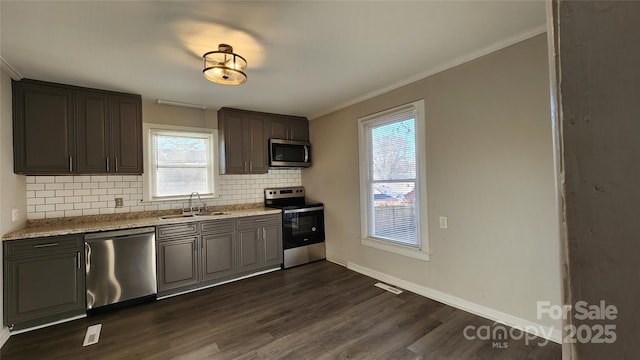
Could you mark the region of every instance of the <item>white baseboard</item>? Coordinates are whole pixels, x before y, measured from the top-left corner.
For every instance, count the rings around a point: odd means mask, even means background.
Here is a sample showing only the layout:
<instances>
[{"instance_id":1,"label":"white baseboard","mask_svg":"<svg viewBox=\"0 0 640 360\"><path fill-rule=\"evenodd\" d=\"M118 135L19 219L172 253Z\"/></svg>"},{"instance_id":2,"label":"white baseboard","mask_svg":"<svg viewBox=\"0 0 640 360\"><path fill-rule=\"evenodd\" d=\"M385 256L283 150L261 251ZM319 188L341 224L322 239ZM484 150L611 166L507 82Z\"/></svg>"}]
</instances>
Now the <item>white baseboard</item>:
<instances>
[{"instance_id":1,"label":"white baseboard","mask_svg":"<svg viewBox=\"0 0 640 360\"><path fill-rule=\"evenodd\" d=\"M8 327L4 326L0 331L0 348L4 345L9 338L10 336L10 332Z\"/></svg>"},{"instance_id":2,"label":"white baseboard","mask_svg":"<svg viewBox=\"0 0 640 360\"><path fill-rule=\"evenodd\" d=\"M341 266L346 267L347 267L347 264L342 263L335 260L334 259L326 258L325 260Z\"/></svg>"},{"instance_id":3,"label":"white baseboard","mask_svg":"<svg viewBox=\"0 0 640 360\"><path fill-rule=\"evenodd\" d=\"M420 295L445 304L502 324L522 330L559 344L563 343L560 330L556 328L542 325L498 311L454 296L395 277L351 262L347 262L347 268L381 281L391 284Z\"/></svg>"}]
</instances>

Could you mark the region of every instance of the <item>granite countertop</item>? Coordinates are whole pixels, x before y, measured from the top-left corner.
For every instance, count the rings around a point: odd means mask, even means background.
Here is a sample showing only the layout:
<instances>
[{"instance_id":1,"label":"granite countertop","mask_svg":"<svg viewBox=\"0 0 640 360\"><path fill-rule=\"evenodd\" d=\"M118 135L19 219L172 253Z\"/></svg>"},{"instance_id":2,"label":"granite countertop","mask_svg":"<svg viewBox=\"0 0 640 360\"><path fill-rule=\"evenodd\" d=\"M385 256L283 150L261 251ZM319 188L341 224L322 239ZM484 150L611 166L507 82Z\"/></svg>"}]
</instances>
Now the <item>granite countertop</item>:
<instances>
[{"instance_id":1,"label":"granite countertop","mask_svg":"<svg viewBox=\"0 0 640 360\"><path fill-rule=\"evenodd\" d=\"M2 238L2 240L16 240L50 236L76 234L120 229L162 225L219 219L223 219L280 213L281 209L265 208L259 204L248 204L244 206L219 207L209 208L210 212L224 212L224 214L187 217L168 219L159 219L158 216L177 214L175 210L120 214L98 215L69 218L46 219L29 221L25 228L6 234Z\"/></svg>"}]
</instances>

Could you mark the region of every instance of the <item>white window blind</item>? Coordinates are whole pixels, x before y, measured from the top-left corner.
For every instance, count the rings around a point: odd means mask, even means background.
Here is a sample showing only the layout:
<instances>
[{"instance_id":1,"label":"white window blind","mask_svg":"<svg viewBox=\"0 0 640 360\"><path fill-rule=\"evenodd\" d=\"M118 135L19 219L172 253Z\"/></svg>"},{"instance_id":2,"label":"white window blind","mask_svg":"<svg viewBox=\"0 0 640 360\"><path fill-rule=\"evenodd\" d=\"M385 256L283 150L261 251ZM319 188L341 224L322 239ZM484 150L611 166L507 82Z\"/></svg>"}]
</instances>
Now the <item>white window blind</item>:
<instances>
[{"instance_id":1,"label":"white window blind","mask_svg":"<svg viewBox=\"0 0 640 360\"><path fill-rule=\"evenodd\" d=\"M363 244L421 259L429 259L426 241L426 185L424 158L425 147L424 122L424 104L421 100L410 104L369 116L360 119L360 173L361 179L362 237ZM421 219L421 212L425 217Z\"/></svg>"},{"instance_id":2,"label":"white window blind","mask_svg":"<svg viewBox=\"0 0 640 360\"><path fill-rule=\"evenodd\" d=\"M411 108L377 118L365 124L367 139L369 190L370 196L369 200L370 236L413 246L418 246L418 225L415 202L416 190L416 137L415 124L416 112L415 108Z\"/></svg>"},{"instance_id":3,"label":"white window blind","mask_svg":"<svg viewBox=\"0 0 640 360\"><path fill-rule=\"evenodd\" d=\"M155 199L182 197L195 191L205 196L214 194L214 184L213 137L210 132L201 132L158 129L149 129L149 148L150 172L149 177L151 197Z\"/></svg>"}]
</instances>

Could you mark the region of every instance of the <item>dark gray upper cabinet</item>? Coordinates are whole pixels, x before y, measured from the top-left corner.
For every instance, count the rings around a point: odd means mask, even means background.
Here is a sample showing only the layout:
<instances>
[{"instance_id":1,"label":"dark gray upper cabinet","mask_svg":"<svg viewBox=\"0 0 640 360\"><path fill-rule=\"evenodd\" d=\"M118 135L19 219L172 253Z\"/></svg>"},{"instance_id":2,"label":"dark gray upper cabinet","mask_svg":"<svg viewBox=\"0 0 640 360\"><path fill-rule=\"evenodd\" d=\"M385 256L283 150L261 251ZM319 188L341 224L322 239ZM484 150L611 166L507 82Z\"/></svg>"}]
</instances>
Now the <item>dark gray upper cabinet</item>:
<instances>
[{"instance_id":1,"label":"dark gray upper cabinet","mask_svg":"<svg viewBox=\"0 0 640 360\"><path fill-rule=\"evenodd\" d=\"M276 138L305 141L309 140L308 123L306 118L228 108L221 108L218 112L218 122L221 158L221 174L259 174L268 172L268 139Z\"/></svg>"},{"instance_id":2,"label":"dark gray upper cabinet","mask_svg":"<svg viewBox=\"0 0 640 360\"><path fill-rule=\"evenodd\" d=\"M14 171L21 174L109 174L113 173L134 174L141 174L143 170L142 157L142 130L141 97L137 95L118 93L25 79L18 82L13 82L14 104Z\"/></svg>"},{"instance_id":3,"label":"dark gray upper cabinet","mask_svg":"<svg viewBox=\"0 0 640 360\"><path fill-rule=\"evenodd\" d=\"M21 329L84 314L85 310L85 293L84 288L85 282L83 241L81 235L73 235L22 240L4 241L5 272L4 277L4 323L14 330Z\"/></svg>"},{"instance_id":4,"label":"dark gray upper cabinet","mask_svg":"<svg viewBox=\"0 0 640 360\"><path fill-rule=\"evenodd\" d=\"M18 174L69 174L75 172L75 120L74 91L66 88L52 87L44 84L14 81L12 85L13 101L13 114L14 172Z\"/></svg>"},{"instance_id":5,"label":"dark gray upper cabinet","mask_svg":"<svg viewBox=\"0 0 640 360\"><path fill-rule=\"evenodd\" d=\"M305 141L309 141L309 124L307 118L282 115L274 115L270 120L270 125L269 138L285 139L290 140Z\"/></svg>"},{"instance_id":6,"label":"dark gray upper cabinet","mask_svg":"<svg viewBox=\"0 0 640 360\"><path fill-rule=\"evenodd\" d=\"M268 128L263 115L259 113L227 108L221 108L218 113L218 121L221 156L221 173L226 174L262 174L268 172L267 144L266 141L267 137L266 133Z\"/></svg>"},{"instance_id":7,"label":"dark gray upper cabinet","mask_svg":"<svg viewBox=\"0 0 640 360\"><path fill-rule=\"evenodd\" d=\"M110 128L109 105L109 96L103 93L89 92L76 92L77 123L77 167L79 173L109 173L108 159L110 154Z\"/></svg>"},{"instance_id":8,"label":"dark gray upper cabinet","mask_svg":"<svg viewBox=\"0 0 640 360\"><path fill-rule=\"evenodd\" d=\"M110 153L110 172L126 174L141 174L143 170L142 131L141 97L138 95L118 95L110 97L111 120Z\"/></svg>"}]
</instances>

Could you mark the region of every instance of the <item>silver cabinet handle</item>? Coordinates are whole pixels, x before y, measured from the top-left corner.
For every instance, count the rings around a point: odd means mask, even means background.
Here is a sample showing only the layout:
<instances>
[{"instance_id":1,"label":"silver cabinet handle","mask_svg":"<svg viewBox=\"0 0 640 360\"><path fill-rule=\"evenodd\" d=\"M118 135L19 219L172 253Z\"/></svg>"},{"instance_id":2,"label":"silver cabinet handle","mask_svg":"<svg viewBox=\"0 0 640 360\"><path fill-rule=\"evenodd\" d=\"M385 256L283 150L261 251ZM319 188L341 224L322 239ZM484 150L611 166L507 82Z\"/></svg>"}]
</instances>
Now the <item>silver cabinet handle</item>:
<instances>
[{"instance_id":1,"label":"silver cabinet handle","mask_svg":"<svg viewBox=\"0 0 640 360\"><path fill-rule=\"evenodd\" d=\"M266 237L266 228L263 227L262 230L262 238L263 240L266 239L267 235Z\"/></svg>"},{"instance_id":2,"label":"silver cabinet handle","mask_svg":"<svg viewBox=\"0 0 640 360\"><path fill-rule=\"evenodd\" d=\"M57 246L60 244L56 243L48 243L46 244L40 244L32 246L35 248L44 248Z\"/></svg>"},{"instance_id":3,"label":"silver cabinet handle","mask_svg":"<svg viewBox=\"0 0 640 360\"><path fill-rule=\"evenodd\" d=\"M80 264L81 258L81 254L79 250L77 253L77 269L81 269L81 262Z\"/></svg>"},{"instance_id":4,"label":"silver cabinet handle","mask_svg":"<svg viewBox=\"0 0 640 360\"><path fill-rule=\"evenodd\" d=\"M73 172L73 160L72 156L69 156L69 172Z\"/></svg>"},{"instance_id":5,"label":"silver cabinet handle","mask_svg":"<svg viewBox=\"0 0 640 360\"><path fill-rule=\"evenodd\" d=\"M305 163L309 161L309 146L304 145L306 146L304 146L305 156L304 161Z\"/></svg>"},{"instance_id":6,"label":"silver cabinet handle","mask_svg":"<svg viewBox=\"0 0 640 360\"><path fill-rule=\"evenodd\" d=\"M107 156L106 161L106 170L108 173L109 169L109 159Z\"/></svg>"},{"instance_id":7,"label":"silver cabinet handle","mask_svg":"<svg viewBox=\"0 0 640 360\"><path fill-rule=\"evenodd\" d=\"M249 171L252 172L252 161L249 161Z\"/></svg>"},{"instance_id":8,"label":"silver cabinet handle","mask_svg":"<svg viewBox=\"0 0 640 360\"><path fill-rule=\"evenodd\" d=\"M117 174L118 170L118 159L119 158L115 157L115 171Z\"/></svg>"}]
</instances>

